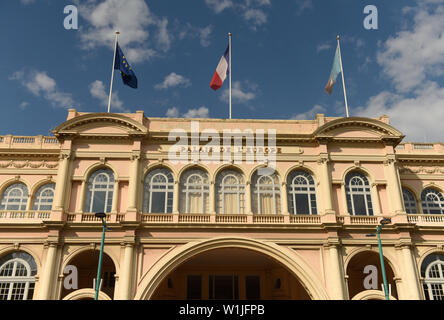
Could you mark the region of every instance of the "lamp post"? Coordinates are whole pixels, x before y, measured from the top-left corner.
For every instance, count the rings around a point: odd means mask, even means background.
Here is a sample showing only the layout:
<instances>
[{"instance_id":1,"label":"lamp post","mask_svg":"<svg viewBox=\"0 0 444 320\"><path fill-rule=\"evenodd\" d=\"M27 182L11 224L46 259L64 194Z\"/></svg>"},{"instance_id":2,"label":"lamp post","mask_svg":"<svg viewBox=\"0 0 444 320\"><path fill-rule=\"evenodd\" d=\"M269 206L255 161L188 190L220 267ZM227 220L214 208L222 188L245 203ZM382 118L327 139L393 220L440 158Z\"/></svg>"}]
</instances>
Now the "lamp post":
<instances>
[{"instance_id":1,"label":"lamp post","mask_svg":"<svg viewBox=\"0 0 444 320\"><path fill-rule=\"evenodd\" d=\"M392 220L388 218L384 218L380 221L380 225L377 226L376 233L377 238L378 242L379 251L380 261L382 271L384 290L386 300L390 300L389 296L387 280L386 276L384 260L383 255L382 246L380 238L380 232L383 226L383 225L390 224ZM369 234L366 236L373 236L376 234Z\"/></svg>"},{"instance_id":2,"label":"lamp post","mask_svg":"<svg viewBox=\"0 0 444 320\"><path fill-rule=\"evenodd\" d=\"M98 300L98 298L100 287L100 281L102 264L103 254L104 242L105 238L106 224L105 217L106 219L106 214L102 212L98 213L94 213L96 217L101 219L102 223L102 235L100 251L99 256L98 268L96 280L95 285L95 300Z\"/></svg>"}]
</instances>

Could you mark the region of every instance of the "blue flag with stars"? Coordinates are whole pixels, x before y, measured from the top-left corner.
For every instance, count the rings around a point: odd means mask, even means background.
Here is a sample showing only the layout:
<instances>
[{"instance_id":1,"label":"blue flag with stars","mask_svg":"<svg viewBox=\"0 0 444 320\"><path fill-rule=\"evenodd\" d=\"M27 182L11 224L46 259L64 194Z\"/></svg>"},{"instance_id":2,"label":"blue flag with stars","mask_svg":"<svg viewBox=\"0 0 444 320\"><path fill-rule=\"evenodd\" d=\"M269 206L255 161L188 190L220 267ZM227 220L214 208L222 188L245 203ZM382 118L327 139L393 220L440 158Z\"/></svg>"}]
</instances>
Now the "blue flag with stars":
<instances>
[{"instance_id":1,"label":"blue flag with stars","mask_svg":"<svg viewBox=\"0 0 444 320\"><path fill-rule=\"evenodd\" d=\"M114 69L116 69L120 70L120 71L124 84L129 86L133 88L137 88L137 78L123 53L120 47L117 42L117 47L115 59L115 64Z\"/></svg>"}]
</instances>

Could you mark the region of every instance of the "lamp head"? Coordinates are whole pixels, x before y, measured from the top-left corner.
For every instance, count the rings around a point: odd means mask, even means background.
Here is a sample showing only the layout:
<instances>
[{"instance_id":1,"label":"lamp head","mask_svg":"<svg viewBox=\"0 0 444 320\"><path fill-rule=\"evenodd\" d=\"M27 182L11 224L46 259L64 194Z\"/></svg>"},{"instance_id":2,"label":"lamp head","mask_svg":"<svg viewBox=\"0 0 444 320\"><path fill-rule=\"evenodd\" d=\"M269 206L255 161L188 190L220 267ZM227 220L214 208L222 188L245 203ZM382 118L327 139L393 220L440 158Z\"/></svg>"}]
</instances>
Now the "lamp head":
<instances>
[{"instance_id":1,"label":"lamp head","mask_svg":"<svg viewBox=\"0 0 444 320\"><path fill-rule=\"evenodd\" d=\"M389 218L383 218L380 222L381 226L382 225L390 224L391 223L391 219Z\"/></svg>"},{"instance_id":2,"label":"lamp head","mask_svg":"<svg viewBox=\"0 0 444 320\"><path fill-rule=\"evenodd\" d=\"M106 214L102 212L97 212L99 213L95 213L95 217L100 218L101 219L106 217Z\"/></svg>"}]
</instances>

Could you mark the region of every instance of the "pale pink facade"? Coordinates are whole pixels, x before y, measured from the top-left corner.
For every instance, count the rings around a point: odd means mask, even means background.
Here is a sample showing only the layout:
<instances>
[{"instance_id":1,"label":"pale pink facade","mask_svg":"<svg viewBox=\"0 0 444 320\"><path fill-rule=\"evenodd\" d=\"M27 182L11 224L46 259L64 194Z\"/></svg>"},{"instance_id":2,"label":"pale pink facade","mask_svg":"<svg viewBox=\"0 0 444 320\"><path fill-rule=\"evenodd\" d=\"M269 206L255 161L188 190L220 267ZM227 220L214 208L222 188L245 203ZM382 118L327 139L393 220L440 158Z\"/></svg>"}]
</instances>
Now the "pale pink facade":
<instances>
[{"instance_id":1,"label":"pale pink facade","mask_svg":"<svg viewBox=\"0 0 444 320\"><path fill-rule=\"evenodd\" d=\"M381 235L392 299L441 299L444 295L440 293L443 266L439 263L444 243L444 144L402 143L403 134L389 124L388 118L330 118L320 114L313 120L241 120L197 119L200 133L212 128L222 135L223 130L252 130L256 140L258 130L265 130L265 150L275 151L276 169L273 180L262 180L257 170L267 165L259 162L247 163L245 141L241 162L220 160L211 164L193 160L193 147L182 149L182 161L172 162L170 151L176 142L168 139L172 130L182 129L191 140L192 119L148 118L140 110L134 114L85 113L69 110L68 119L54 130L55 137L29 137L1 136L0 144L0 299L28 298L37 299L85 299L93 297L92 280L95 276L101 236L101 221L93 216L96 208L104 208L110 230L106 233L104 270L106 279L100 299L210 299L214 298L309 299L383 299L377 240L366 235L373 233L382 217L391 218L392 223L383 227ZM64 288L70 264L79 270L78 289ZM377 267L377 289L364 287L367 275L363 270L368 265ZM156 191L156 181L146 182L154 173L162 173L165 180ZM275 147L268 147L268 130L276 130ZM12 278L21 263L31 271ZM237 183L220 182L227 175ZM223 290L229 281L231 293Z\"/></svg>"}]
</instances>

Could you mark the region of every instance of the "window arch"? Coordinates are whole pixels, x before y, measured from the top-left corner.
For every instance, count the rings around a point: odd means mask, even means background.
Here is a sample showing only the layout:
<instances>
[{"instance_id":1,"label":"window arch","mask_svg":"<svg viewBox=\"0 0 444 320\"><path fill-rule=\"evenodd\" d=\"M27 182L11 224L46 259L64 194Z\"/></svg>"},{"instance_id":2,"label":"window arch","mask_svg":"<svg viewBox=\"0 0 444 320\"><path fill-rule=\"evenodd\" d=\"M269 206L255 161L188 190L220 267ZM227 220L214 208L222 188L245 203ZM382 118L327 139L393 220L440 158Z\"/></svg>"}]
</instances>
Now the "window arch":
<instances>
[{"instance_id":1,"label":"window arch","mask_svg":"<svg viewBox=\"0 0 444 320\"><path fill-rule=\"evenodd\" d=\"M287 178L288 209L290 214L317 214L316 192L315 188L315 184L313 178L310 174L305 171L299 170L295 170L290 173Z\"/></svg>"},{"instance_id":2,"label":"window arch","mask_svg":"<svg viewBox=\"0 0 444 320\"><path fill-rule=\"evenodd\" d=\"M210 187L208 174L204 171L200 169L187 169L182 175L180 179L180 213L207 213L209 210L209 189Z\"/></svg>"},{"instance_id":3,"label":"window arch","mask_svg":"<svg viewBox=\"0 0 444 320\"><path fill-rule=\"evenodd\" d=\"M23 300L32 299L34 291L35 281L35 276L37 272L36 264L32 256L24 252L14 252L0 259L0 300Z\"/></svg>"},{"instance_id":4,"label":"window arch","mask_svg":"<svg viewBox=\"0 0 444 320\"><path fill-rule=\"evenodd\" d=\"M416 200L414 196L411 191L406 188L402 188L403 199L406 212L406 213L411 214L416 214L418 213Z\"/></svg>"},{"instance_id":5,"label":"window arch","mask_svg":"<svg viewBox=\"0 0 444 320\"><path fill-rule=\"evenodd\" d=\"M0 205L0 210L26 210L27 203L28 197L28 189L26 185L22 183L14 183L6 188L2 195L2 199Z\"/></svg>"},{"instance_id":6,"label":"window arch","mask_svg":"<svg viewBox=\"0 0 444 320\"><path fill-rule=\"evenodd\" d=\"M103 168L105 169L99 169L92 173L88 180L87 191L85 203L84 208L84 212L88 213L92 213L103 212L107 213L111 212L113 194L114 184L114 175L111 169Z\"/></svg>"},{"instance_id":7,"label":"window arch","mask_svg":"<svg viewBox=\"0 0 444 320\"><path fill-rule=\"evenodd\" d=\"M245 210L245 185L244 178L242 174L235 170L230 169L226 169L221 172L217 175L216 182L216 213L233 214L243 214Z\"/></svg>"},{"instance_id":8,"label":"window arch","mask_svg":"<svg viewBox=\"0 0 444 320\"><path fill-rule=\"evenodd\" d=\"M172 172L166 168L158 168L150 171L146 176L144 182L144 188L142 212L145 213L172 213L173 207L174 180Z\"/></svg>"},{"instance_id":9,"label":"window arch","mask_svg":"<svg viewBox=\"0 0 444 320\"><path fill-rule=\"evenodd\" d=\"M252 177L252 190L251 188L252 196L252 207L253 213L258 214L277 214L281 213L281 208L280 189L279 180L278 176L276 172L270 175L259 175L257 170Z\"/></svg>"},{"instance_id":10,"label":"window arch","mask_svg":"<svg viewBox=\"0 0 444 320\"><path fill-rule=\"evenodd\" d=\"M346 175L345 184L348 210L351 215L363 215L372 216L373 212L371 194L370 186L367 177L362 174L358 172L351 172Z\"/></svg>"},{"instance_id":11,"label":"window arch","mask_svg":"<svg viewBox=\"0 0 444 320\"><path fill-rule=\"evenodd\" d=\"M55 188L55 184L53 183L49 183L41 186L37 191L35 195L32 210L35 210L50 211L52 208L53 201Z\"/></svg>"},{"instance_id":12,"label":"window arch","mask_svg":"<svg viewBox=\"0 0 444 320\"><path fill-rule=\"evenodd\" d=\"M426 300L444 300L444 255L440 253L434 253L427 256L422 263L421 268L421 275L423 278L423 286Z\"/></svg>"},{"instance_id":13,"label":"window arch","mask_svg":"<svg viewBox=\"0 0 444 320\"><path fill-rule=\"evenodd\" d=\"M437 190L431 188L427 188L422 191L421 196L422 205L423 213L428 214L444 214L444 198L442 194L442 193Z\"/></svg>"}]
</instances>

